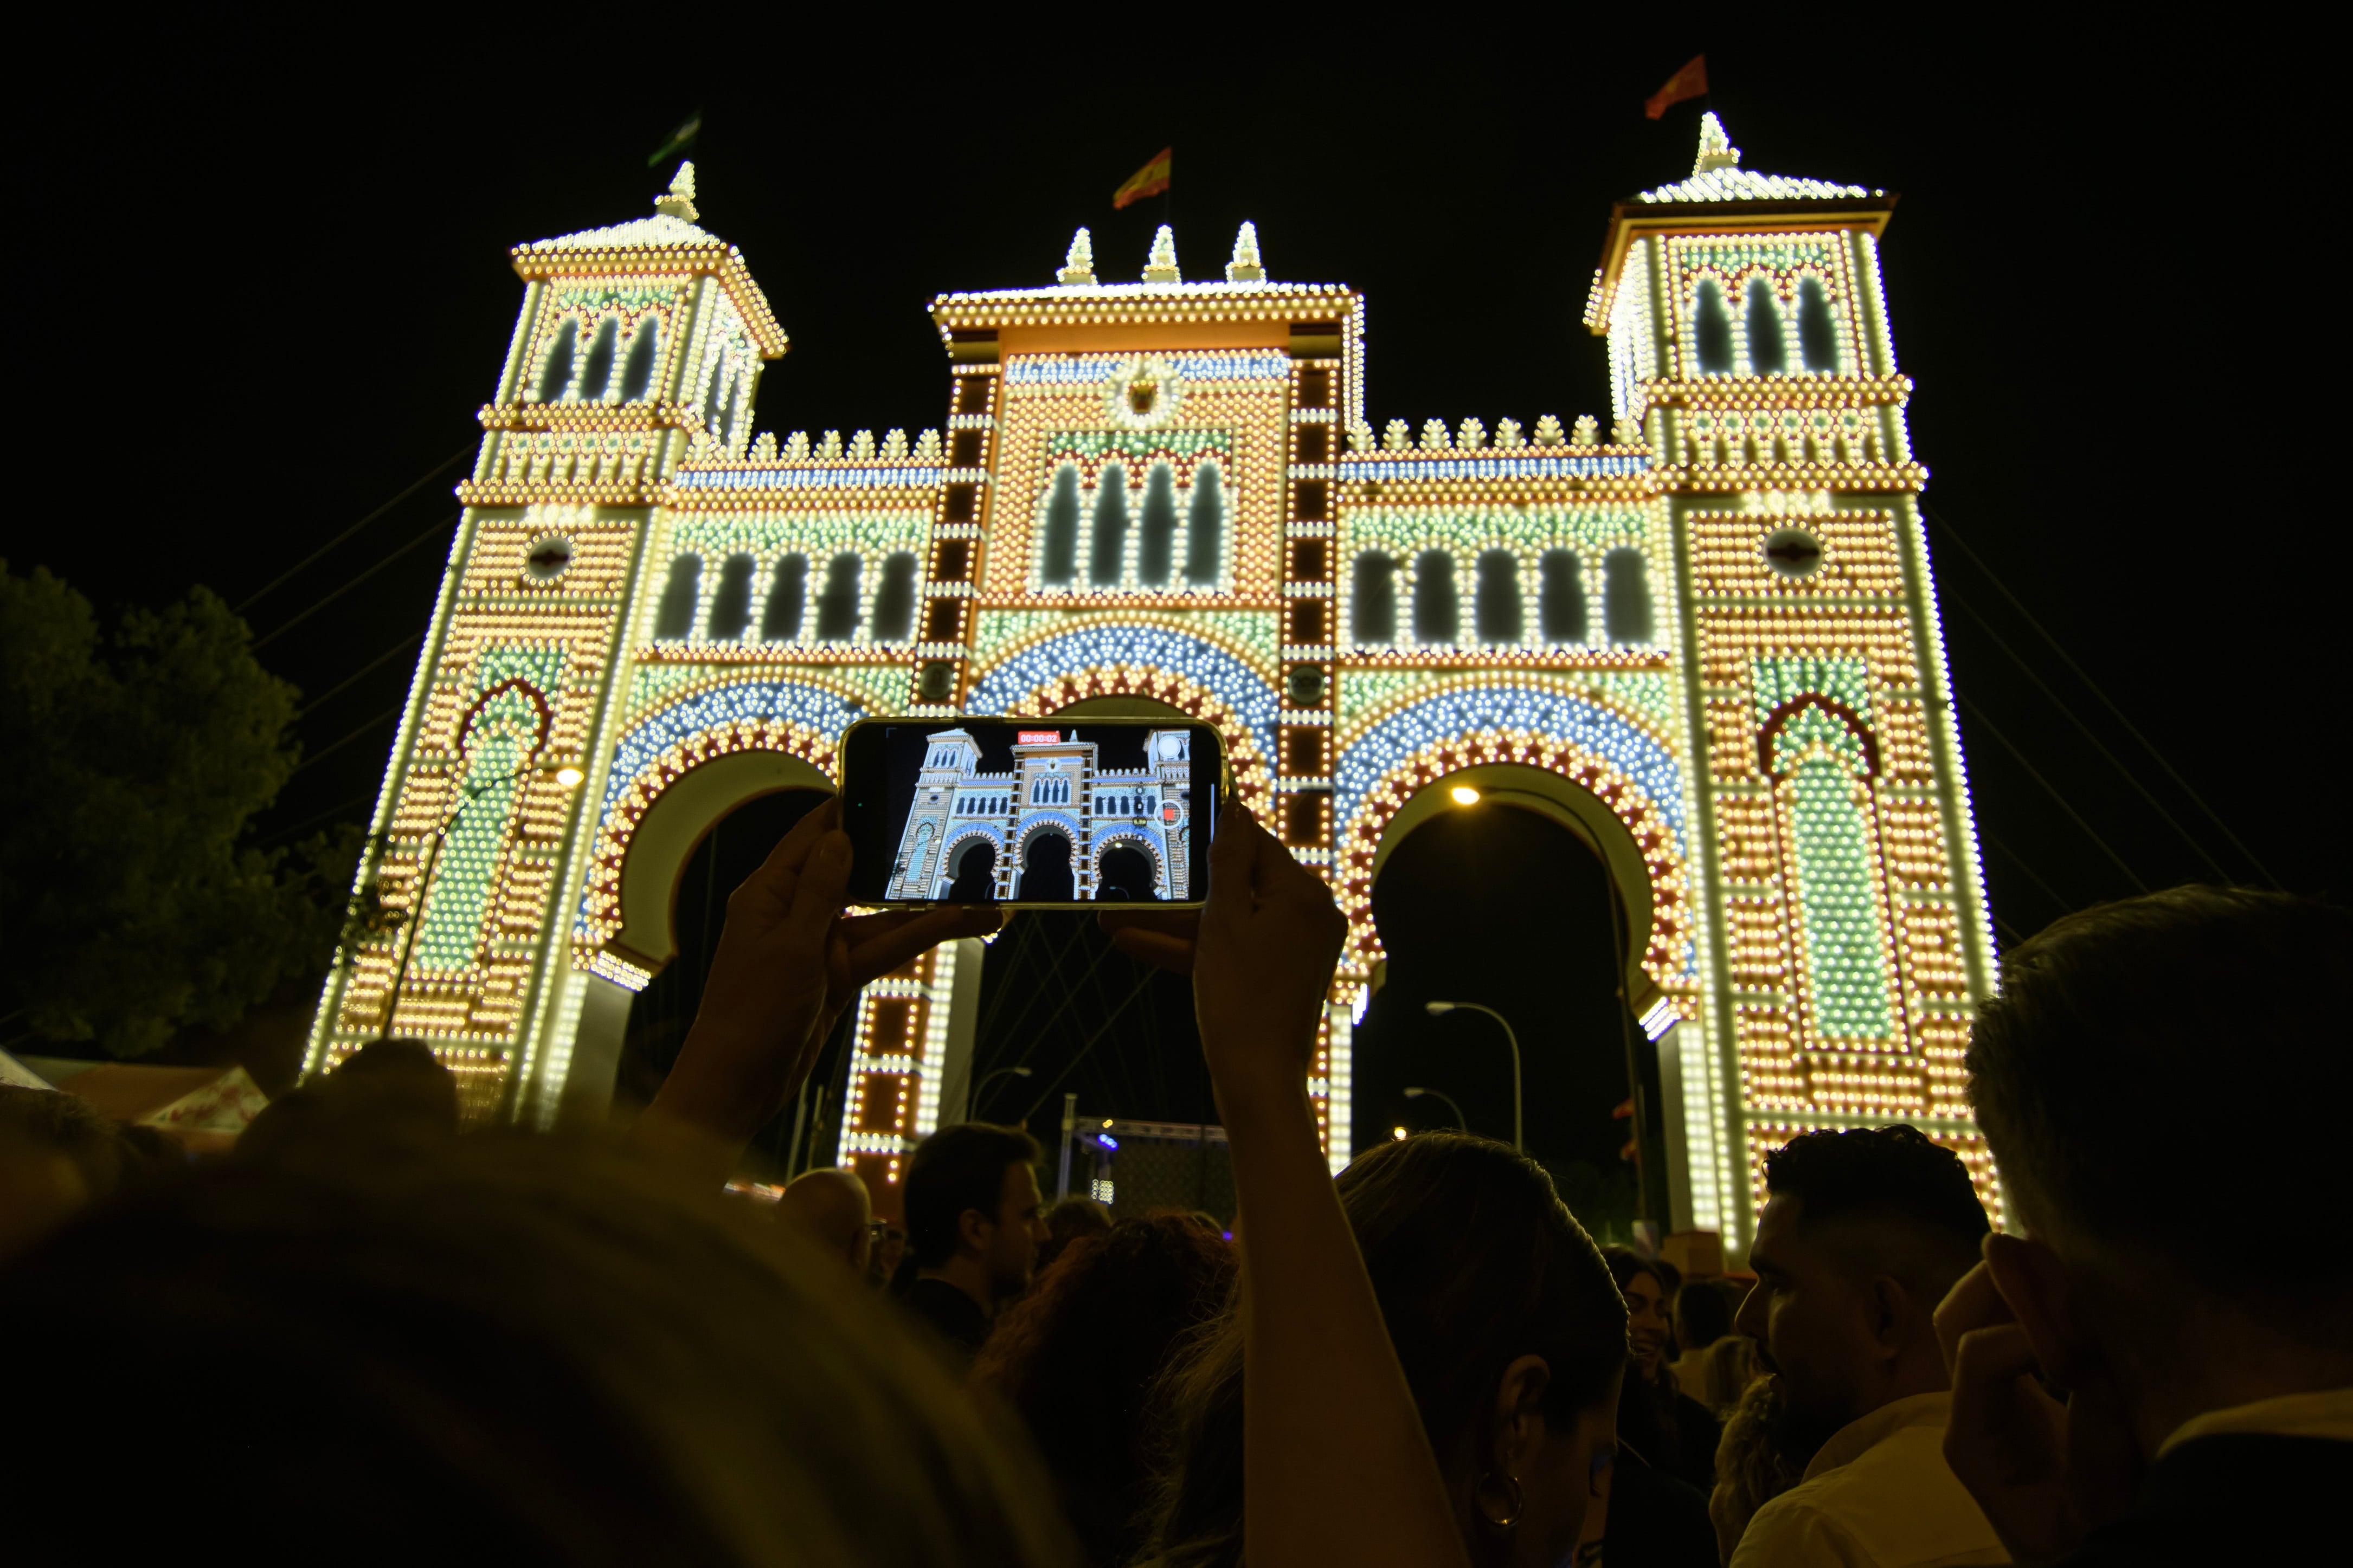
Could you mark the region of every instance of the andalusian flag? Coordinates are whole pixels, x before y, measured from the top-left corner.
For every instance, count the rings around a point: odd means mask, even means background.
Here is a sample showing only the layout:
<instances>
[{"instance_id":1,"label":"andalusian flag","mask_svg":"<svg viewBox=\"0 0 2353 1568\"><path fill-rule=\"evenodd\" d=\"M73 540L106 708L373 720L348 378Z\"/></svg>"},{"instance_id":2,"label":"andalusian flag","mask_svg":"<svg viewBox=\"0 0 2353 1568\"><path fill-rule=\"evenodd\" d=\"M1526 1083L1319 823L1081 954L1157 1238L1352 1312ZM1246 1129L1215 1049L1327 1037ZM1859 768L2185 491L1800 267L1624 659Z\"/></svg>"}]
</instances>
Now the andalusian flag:
<instances>
[{"instance_id":1,"label":"andalusian flag","mask_svg":"<svg viewBox=\"0 0 2353 1568\"><path fill-rule=\"evenodd\" d=\"M1124 208L1134 202L1166 191L1170 186L1172 149L1165 148L1118 188L1113 198L1114 209Z\"/></svg>"},{"instance_id":2,"label":"andalusian flag","mask_svg":"<svg viewBox=\"0 0 2353 1568\"><path fill-rule=\"evenodd\" d=\"M1704 54L1694 57L1683 66L1656 92L1645 101L1646 117L1655 121L1661 119L1668 107L1689 99L1707 96L1709 91Z\"/></svg>"},{"instance_id":3,"label":"andalusian flag","mask_svg":"<svg viewBox=\"0 0 2353 1568\"><path fill-rule=\"evenodd\" d=\"M653 167L691 146L696 140L702 128L702 117L699 110L686 120L647 161L647 167Z\"/></svg>"}]
</instances>

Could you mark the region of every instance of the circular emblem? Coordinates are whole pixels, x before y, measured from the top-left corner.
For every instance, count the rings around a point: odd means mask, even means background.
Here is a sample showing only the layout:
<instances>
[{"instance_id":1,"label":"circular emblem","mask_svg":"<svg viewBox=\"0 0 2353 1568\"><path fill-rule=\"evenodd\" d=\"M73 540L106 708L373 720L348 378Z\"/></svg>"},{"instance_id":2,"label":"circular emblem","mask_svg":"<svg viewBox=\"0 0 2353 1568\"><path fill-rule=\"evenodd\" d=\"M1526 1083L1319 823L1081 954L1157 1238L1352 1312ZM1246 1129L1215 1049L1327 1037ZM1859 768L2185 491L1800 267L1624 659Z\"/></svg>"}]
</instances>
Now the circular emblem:
<instances>
[{"instance_id":1,"label":"circular emblem","mask_svg":"<svg viewBox=\"0 0 2353 1568\"><path fill-rule=\"evenodd\" d=\"M1174 366L1158 355L1144 355L1129 358L1113 373L1106 385L1104 405L1111 421L1119 427L1140 430L1163 425L1174 416L1185 393L1181 378Z\"/></svg>"},{"instance_id":2,"label":"circular emblem","mask_svg":"<svg viewBox=\"0 0 2353 1568\"><path fill-rule=\"evenodd\" d=\"M537 583L552 583L563 577L572 565L575 553L574 542L563 533L550 532L534 538L526 549L524 575L527 581Z\"/></svg>"}]
</instances>

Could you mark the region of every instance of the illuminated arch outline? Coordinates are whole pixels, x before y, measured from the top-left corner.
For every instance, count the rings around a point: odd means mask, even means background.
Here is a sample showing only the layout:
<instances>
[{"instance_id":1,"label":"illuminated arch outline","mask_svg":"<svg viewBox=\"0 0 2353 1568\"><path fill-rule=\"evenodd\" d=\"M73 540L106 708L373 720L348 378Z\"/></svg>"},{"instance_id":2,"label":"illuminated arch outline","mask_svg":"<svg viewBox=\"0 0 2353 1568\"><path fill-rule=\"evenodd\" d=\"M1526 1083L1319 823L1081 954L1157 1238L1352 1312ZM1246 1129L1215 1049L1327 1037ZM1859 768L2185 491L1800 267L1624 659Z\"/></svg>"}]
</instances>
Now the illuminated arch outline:
<instances>
[{"instance_id":1,"label":"illuminated arch outline","mask_svg":"<svg viewBox=\"0 0 2353 1568\"><path fill-rule=\"evenodd\" d=\"M858 715L849 693L795 680L740 680L702 689L647 714L621 738L608 770L574 933L575 942L591 952L619 930L618 879L633 833L653 803L670 784L699 764L738 751L765 750L794 755L832 777L838 737Z\"/></svg>"},{"instance_id":2,"label":"illuminated arch outline","mask_svg":"<svg viewBox=\"0 0 2353 1568\"><path fill-rule=\"evenodd\" d=\"M1335 774L1336 889L1352 925L1350 963L1366 965L1382 954L1370 913L1374 859L1389 816L1419 789L1447 773L1486 763L1514 763L1558 773L1600 799L1623 823L1645 858L1651 884L1652 916L1641 963L1662 988L1687 990L1697 983L1697 936L1689 890L1682 772L1666 744L1626 715L1587 695L1525 685L1440 692L1406 702L1367 725L1342 752Z\"/></svg>"},{"instance_id":3,"label":"illuminated arch outline","mask_svg":"<svg viewBox=\"0 0 2353 1568\"><path fill-rule=\"evenodd\" d=\"M1234 653L1197 635L1149 624L1100 623L1057 632L1002 654L977 678L965 700L967 713L1019 713L1018 700L1083 677L1110 677L1115 669L1165 670L1213 696L1250 730L1261 756L1274 755L1281 702L1271 679ZM1107 686L1103 691L1082 689L1071 700L1092 695L1125 694Z\"/></svg>"}]
</instances>

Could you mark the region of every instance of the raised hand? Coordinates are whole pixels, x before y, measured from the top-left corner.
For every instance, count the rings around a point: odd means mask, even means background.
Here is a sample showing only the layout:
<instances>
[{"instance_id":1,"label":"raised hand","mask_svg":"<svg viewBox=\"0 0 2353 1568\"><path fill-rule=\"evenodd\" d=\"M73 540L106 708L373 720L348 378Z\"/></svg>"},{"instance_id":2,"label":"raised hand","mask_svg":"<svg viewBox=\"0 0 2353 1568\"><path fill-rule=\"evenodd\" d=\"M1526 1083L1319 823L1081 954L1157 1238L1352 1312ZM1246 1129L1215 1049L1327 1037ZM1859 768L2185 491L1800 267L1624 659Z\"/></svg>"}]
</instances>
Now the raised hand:
<instances>
[{"instance_id":1,"label":"raised hand","mask_svg":"<svg viewBox=\"0 0 2353 1568\"><path fill-rule=\"evenodd\" d=\"M996 930L1002 918L996 909L944 907L845 919L840 914L851 868L851 842L838 827L839 804L830 802L804 816L728 900L726 921L705 984L702 1003L670 1074L647 1112L650 1131L687 1130L733 1153L797 1094L840 1013L862 986L942 941Z\"/></svg>"},{"instance_id":2,"label":"raised hand","mask_svg":"<svg viewBox=\"0 0 2353 1568\"><path fill-rule=\"evenodd\" d=\"M1948 1465L1975 1500L2016 1563L2050 1561L2070 1550L2085 1531L2069 1481L2069 1408L2050 1395L2036 1379L2040 1365L2027 1332L2002 1297L1990 1264L1982 1261L1957 1282L1934 1313L1934 1323L1952 1382L1953 1405L1942 1450Z\"/></svg>"},{"instance_id":3,"label":"raised hand","mask_svg":"<svg viewBox=\"0 0 2353 1568\"><path fill-rule=\"evenodd\" d=\"M1301 865L1238 804L1223 812L1211 851L1211 895L1199 918L1192 966L1197 1014L1211 1071L1222 1092L1281 1089L1302 1094L1329 986L1345 941L1347 924L1324 881Z\"/></svg>"}]
</instances>

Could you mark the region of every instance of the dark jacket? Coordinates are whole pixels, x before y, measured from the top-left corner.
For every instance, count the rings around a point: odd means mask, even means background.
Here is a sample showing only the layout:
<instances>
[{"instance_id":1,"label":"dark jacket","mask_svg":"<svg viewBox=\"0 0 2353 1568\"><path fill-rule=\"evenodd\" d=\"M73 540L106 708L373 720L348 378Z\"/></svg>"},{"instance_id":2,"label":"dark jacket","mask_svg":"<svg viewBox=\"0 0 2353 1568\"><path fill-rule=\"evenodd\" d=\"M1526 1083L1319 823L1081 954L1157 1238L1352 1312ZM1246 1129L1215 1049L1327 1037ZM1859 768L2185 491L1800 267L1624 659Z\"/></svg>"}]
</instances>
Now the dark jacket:
<instances>
[{"instance_id":1,"label":"dark jacket","mask_svg":"<svg viewBox=\"0 0 2353 1568\"><path fill-rule=\"evenodd\" d=\"M2353 1441L2219 1432L2183 1442L2158 1460L2143 1480L2130 1510L2094 1531L2075 1552L2063 1559L2064 1568L2121 1568L2125 1565L2277 1563L2328 1561L2344 1550L2344 1508L2353 1489Z\"/></svg>"}]
</instances>

